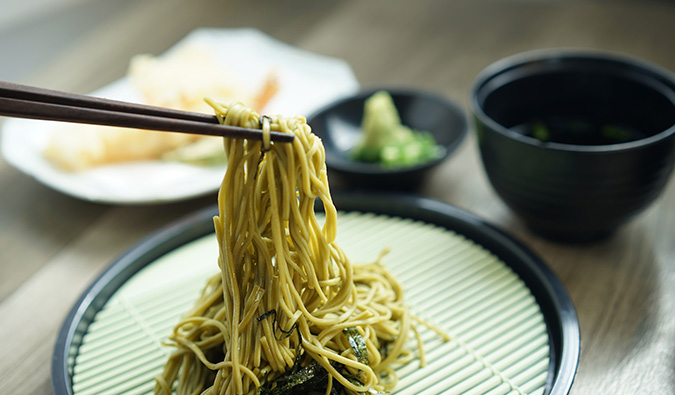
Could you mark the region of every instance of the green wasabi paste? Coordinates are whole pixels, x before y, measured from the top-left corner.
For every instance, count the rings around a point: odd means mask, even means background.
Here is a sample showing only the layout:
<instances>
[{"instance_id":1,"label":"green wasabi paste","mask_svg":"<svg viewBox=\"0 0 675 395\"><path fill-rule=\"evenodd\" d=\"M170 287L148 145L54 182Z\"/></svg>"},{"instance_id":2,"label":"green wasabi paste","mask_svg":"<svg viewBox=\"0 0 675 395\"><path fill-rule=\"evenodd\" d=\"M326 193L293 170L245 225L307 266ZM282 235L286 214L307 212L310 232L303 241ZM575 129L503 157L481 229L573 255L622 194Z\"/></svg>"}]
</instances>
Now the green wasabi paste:
<instances>
[{"instance_id":1,"label":"green wasabi paste","mask_svg":"<svg viewBox=\"0 0 675 395\"><path fill-rule=\"evenodd\" d=\"M442 150L437 144L431 133L424 131L416 131L402 124L399 115L392 98L387 91L378 91L365 101L364 112L362 123L362 137L351 153L351 158L357 161L380 164L386 167L408 167L424 163L437 158L441 155Z\"/></svg>"}]
</instances>

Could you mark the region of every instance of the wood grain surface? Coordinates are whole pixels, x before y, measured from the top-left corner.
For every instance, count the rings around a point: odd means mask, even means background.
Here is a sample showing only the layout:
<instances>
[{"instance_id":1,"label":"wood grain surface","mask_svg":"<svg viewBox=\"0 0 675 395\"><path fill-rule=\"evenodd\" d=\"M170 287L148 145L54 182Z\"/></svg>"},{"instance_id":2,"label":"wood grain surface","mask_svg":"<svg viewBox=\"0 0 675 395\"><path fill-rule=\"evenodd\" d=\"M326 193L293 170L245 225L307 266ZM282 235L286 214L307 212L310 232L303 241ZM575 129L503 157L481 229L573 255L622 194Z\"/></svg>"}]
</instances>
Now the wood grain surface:
<instances>
[{"instance_id":1,"label":"wood grain surface","mask_svg":"<svg viewBox=\"0 0 675 395\"><path fill-rule=\"evenodd\" d=\"M26 26L0 29L3 54L0 69L16 70L14 81L85 94L124 75L131 56L140 53L161 53L196 27L254 27L302 49L347 60L363 86L410 86L426 89L456 100L469 112L468 100L472 82L482 68L502 57L530 49L566 47L603 49L640 57L675 72L675 1L431 1L267 1L169 0L121 0L116 2L88 1L28 21ZM672 179L663 195L652 206L606 241L585 245L566 245L547 241L528 231L499 199L486 180L479 158L475 138L471 134L458 151L438 169L419 193L463 208L506 230L538 253L561 279L576 305L581 327L582 355L572 394L675 394L675 183ZM81 292L111 261L148 234L186 214L215 203L215 195L177 203L142 206L114 206L86 202L55 192L0 160L0 394L51 394L50 363L56 334L66 314Z\"/></svg>"}]
</instances>

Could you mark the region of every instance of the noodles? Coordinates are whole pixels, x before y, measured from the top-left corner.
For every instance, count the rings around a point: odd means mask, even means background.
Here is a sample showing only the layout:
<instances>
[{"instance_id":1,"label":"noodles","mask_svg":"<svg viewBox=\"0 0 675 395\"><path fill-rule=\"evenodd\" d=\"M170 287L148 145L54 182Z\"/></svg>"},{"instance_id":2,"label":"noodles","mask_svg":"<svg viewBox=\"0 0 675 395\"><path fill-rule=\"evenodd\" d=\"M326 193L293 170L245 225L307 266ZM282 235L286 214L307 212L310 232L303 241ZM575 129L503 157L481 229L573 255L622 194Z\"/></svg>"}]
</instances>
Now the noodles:
<instances>
[{"instance_id":1,"label":"noodles","mask_svg":"<svg viewBox=\"0 0 675 395\"><path fill-rule=\"evenodd\" d=\"M224 144L229 163L218 197L219 215L213 219L219 246L219 273L209 280L198 302L180 321L169 338L170 344L176 348L156 381L155 393L169 395L174 387L177 394L286 394L301 393L351 394L391 390L396 383L394 366L412 359L411 351L405 349L413 320L404 301L402 287L378 261L364 265L352 265L335 241L337 230L337 215L328 187L323 146L302 117L262 117L238 102L227 107L210 101L221 123L263 129L265 137L262 141L226 139ZM294 143L276 144L269 142L269 130L295 134ZM325 222L321 225L314 213L316 197L322 201L325 212Z\"/></svg>"}]
</instances>

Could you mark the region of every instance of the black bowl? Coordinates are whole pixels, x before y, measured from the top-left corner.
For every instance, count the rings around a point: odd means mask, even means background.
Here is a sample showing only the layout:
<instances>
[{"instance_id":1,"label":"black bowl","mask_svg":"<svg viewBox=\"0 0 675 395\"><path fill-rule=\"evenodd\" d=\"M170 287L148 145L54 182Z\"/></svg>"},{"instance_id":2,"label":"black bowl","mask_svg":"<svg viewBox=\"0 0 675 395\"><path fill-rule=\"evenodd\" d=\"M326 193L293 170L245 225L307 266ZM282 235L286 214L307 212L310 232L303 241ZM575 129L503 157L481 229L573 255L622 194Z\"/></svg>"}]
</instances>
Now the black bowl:
<instances>
[{"instance_id":1,"label":"black bowl","mask_svg":"<svg viewBox=\"0 0 675 395\"><path fill-rule=\"evenodd\" d=\"M592 241L608 235L646 208L662 192L670 177L675 159L675 78L668 72L645 62L619 55L601 52L560 50L530 52L509 57L487 67L477 78L472 93L471 103L482 161L490 182L498 194L533 230L550 238L563 241ZM555 120L559 122L581 121L577 136L570 139L549 134L551 140L545 142L522 133L522 126L534 120ZM589 141L587 134L597 135L597 129L611 125L621 125L626 141ZM588 130L581 130L588 125L594 125Z\"/></svg>"},{"instance_id":2,"label":"black bowl","mask_svg":"<svg viewBox=\"0 0 675 395\"><path fill-rule=\"evenodd\" d=\"M461 143L467 132L467 121L463 110L452 102L439 96L417 90L384 88L365 91L330 104L309 117L308 122L314 133L322 139L326 153L326 164L329 172L348 187L364 189L413 190L421 185L432 168L444 161ZM376 164L358 162L350 159L350 152L359 140L365 100L380 89L389 92L399 113L403 124L417 130L430 132L435 138L437 143L445 149L441 157L419 165L400 168L386 168Z\"/></svg>"}]
</instances>

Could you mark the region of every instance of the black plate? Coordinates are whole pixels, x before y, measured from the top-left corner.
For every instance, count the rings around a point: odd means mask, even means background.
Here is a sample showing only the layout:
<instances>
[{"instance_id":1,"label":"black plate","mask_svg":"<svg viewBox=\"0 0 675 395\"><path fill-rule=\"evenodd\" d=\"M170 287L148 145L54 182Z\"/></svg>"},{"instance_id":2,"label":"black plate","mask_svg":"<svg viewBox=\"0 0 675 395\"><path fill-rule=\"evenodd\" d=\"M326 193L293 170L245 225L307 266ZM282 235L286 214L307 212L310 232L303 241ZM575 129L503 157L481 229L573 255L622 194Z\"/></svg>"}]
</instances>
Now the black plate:
<instances>
[{"instance_id":1,"label":"black plate","mask_svg":"<svg viewBox=\"0 0 675 395\"><path fill-rule=\"evenodd\" d=\"M382 195L366 193L336 194L332 197L338 209L345 211L357 211L403 217L438 225L461 234L488 249L516 272L529 288L539 304L549 332L550 365L545 394L554 395L568 394L576 373L580 351L579 325L575 309L565 289L559 280L540 258L516 240L472 214L436 200L408 195ZM191 241L213 232L213 216L217 214L217 207L213 206L195 213L152 235L125 253L105 270L81 296L67 316L57 338L52 361L52 386L55 395L72 394L72 373L68 367L68 360L77 355L82 339L94 317L121 285L141 269L161 256Z\"/></svg>"}]
</instances>

